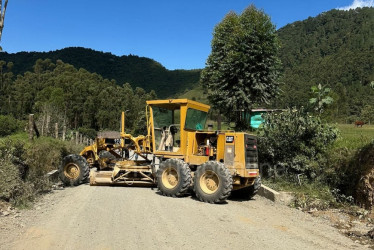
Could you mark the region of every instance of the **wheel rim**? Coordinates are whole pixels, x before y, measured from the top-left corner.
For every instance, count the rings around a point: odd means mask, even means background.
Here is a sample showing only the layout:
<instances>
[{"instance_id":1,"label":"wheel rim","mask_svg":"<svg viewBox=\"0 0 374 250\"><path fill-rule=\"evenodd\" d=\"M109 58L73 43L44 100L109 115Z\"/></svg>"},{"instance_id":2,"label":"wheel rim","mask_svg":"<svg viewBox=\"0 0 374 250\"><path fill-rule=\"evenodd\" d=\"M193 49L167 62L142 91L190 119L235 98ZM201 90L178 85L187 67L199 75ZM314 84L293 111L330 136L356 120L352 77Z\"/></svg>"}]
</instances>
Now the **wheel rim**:
<instances>
[{"instance_id":1,"label":"wheel rim","mask_svg":"<svg viewBox=\"0 0 374 250\"><path fill-rule=\"evenodd\" d=\"M172 189L176 187L178 183L178 179L179 181L177 170L174 168L170 167L165 169L162 175L162 182L165 187L169 189Z\"/></svg>"},{"instance_id":2,"label":"wheel rim","mask_svg":"<svg viewBox=\"0 0 374 250\"><path fill-rule=\"evenodd\" d=\"M65 165L64 170L64 175L68 178L73 180L78 178L80 174L80 170L79 166L73 163L68 163L70 164Z\"/></svg>"},{"instance_id":3,"label":"wheel rim","mask_svg":"<svg viewBox=\"0 0 374 250\"><path fill-rule=\"evenodd\" d=\"M86 159L87 163L90 163L88 164L93 165L94 161L94 157L91 156Z\"/></svg>"},{"instance_id":4,"label":"wheel rim","mask_svg":"<svg viewBox=\"0 0 374 250\"><path fill-rule=\"evenodd\" d=\"M208 194L212 194L216 192L218 190L220 181L218 176L214 171L208 170L200 177L200 186L202 190L202 191Z\"/></svg>"}]
</instances>

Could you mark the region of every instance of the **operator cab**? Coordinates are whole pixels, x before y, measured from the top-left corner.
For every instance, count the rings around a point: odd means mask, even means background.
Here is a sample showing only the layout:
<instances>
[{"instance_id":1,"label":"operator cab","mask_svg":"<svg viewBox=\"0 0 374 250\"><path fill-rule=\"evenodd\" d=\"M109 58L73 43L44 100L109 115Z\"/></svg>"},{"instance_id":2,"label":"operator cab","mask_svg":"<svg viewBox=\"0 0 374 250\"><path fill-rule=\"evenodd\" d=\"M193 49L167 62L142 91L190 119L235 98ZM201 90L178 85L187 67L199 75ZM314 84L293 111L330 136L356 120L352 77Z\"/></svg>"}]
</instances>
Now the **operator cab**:
<instances>
[{"instance_id":1,"label":"operator cab","mask_svg":"<svg viewBox=\"0 0 374 250\"><path fill-rule=\"evenodd\" d=\"M168 100L146 101L149 107L150 115L148 134L152 136L153 146L153 150L156 154L156 151L162 154L168 153L166 154L184 155L186 149L187 133L189 131L200 131L204 130L210 106L186 99L172 99Z\"/></svg>"}]
</instances>

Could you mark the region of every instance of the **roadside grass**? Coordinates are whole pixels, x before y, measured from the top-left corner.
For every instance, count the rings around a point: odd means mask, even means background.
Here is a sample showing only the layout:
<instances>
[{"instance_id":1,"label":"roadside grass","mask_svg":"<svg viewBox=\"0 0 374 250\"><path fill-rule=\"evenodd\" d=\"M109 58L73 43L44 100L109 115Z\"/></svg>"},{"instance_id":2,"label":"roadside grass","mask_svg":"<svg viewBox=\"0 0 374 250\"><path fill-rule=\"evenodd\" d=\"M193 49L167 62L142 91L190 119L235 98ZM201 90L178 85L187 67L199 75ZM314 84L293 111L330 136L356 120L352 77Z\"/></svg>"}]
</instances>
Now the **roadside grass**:
<instances>
[{"instance_id":1,"label":"roadside grass","mask_svg":"<svg viewBox=\"0 0 374 250\"><path fill-rule=\"evenodd\" d=\"M304 210L308 210L313 209L323 210L327 209L331 207L342 207L348 203L346 201L339 203L337 199L333 194L329 186L319 182L301 182L301 186L296 180L282 179L282 176L277 179L264 179L263 184L275 190L280 191L290 192L294 194L294 198L290 206Z\"/></svg>"},{"instance_id":2,"label":"roadside grass","mask_svg":"<svg viewBox=\"0 0 374 250\"><path fill-rule=\"evenodd\" d=\"M39 194L50 191L52 184L45 174L52 170L57 169L63 157L71 153L78 153L82 146L73 144L72 142L62 141L49 137L44 137L36 138L31 142L26 133L19 133L0 138L0 201L10 202L13 205L20 208L28 208Z\"/></svg>"}]
</instances>

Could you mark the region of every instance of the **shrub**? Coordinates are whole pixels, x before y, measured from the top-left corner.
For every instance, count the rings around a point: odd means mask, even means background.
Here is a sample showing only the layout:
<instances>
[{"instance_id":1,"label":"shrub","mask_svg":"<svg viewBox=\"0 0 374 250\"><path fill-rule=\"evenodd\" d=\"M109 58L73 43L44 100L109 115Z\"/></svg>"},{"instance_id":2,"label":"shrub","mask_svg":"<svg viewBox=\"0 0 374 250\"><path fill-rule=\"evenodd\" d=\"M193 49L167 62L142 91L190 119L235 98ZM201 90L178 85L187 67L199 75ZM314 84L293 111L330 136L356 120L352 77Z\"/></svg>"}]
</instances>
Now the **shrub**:
<instances>
[{"instance_id":1,"label":"shrub","mask_svg":"<svg viewBox=\"0 0 374 250\"><path fill-rule=\"evenodd\" d=\"M46 137L39 138L31 142L27 140L27 136L15 139L11 138L7 138L0 140L0 180L5 180L0 182L0 199L12 203L17 206L27 206L29 202L33 201L38 194L51 190L51 184L49 180L46 176L46 173L58 167L63 157L71 153L77 153L80 151L73 144Z\"/></svg>"},{"instance_id":2,"label":"shrub","mask_svg":"<svg viewBox=\"0 0 374 250\"><path fill-rule=\"evenodd\" d=\"M0 115L0 137L3 137L11 134L15 132L20 128L20 124L18 120L17 120L11 116L4 115Z\"/></svg>"},{"instance_id":3,"label":"shrub","mask_svg":"<svg viewBox=\"0 0 374 250\"><path fill-rule=\"evenodd\" d=\"M329 147L337 138L339 131L335 128L322 122L319 117L311 116L302 109L298 110L294 109L289 109L281 113L273 113L265 116L265 122L259 132L259 158L262 165L267 164L277 169L281 168L289 176L296 174L303 174L310 180L315 178L321 174L321 171L326 164L327 160L326 154Z\"/></svg>"}]
</instances>

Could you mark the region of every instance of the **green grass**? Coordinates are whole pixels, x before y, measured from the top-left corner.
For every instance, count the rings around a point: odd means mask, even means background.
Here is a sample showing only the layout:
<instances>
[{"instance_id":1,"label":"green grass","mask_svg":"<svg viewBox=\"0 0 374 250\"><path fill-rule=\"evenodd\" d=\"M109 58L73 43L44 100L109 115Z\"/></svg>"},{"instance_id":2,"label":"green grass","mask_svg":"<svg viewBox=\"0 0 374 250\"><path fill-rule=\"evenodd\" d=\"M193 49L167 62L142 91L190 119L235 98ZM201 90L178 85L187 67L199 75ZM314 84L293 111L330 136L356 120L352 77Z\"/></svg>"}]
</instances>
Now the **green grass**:
<instances>
[{"instance_id":1,"label":"green grass","mask_svg":"<svg viewBox=\"0 0 374 250\"><path fill-rule=\"evenodd\" d=\"M28 139L28 134L24 132L20 133L18 133L10 135L6 137L0 137L0 142L4 141L5 140L9 139L15 141L13 140L22 141L27 141Z\"/></svg>"},{"instance_id":2,"label":"green grass","mask_svg":"<svg viewBox=\"0 0 374 250\"><path fill-rule=\"evenodd\" d=\"M264 179L263 183L267 186L278 191L282 191L291 192L294 194L294 201L289 206L300 208L304 210L308 210L312 208L322 209L320 210L326 209L330 207L338 207L342 205L337 202L330 189L327 185L317 182L309 182L303 181L300 186L296 180L292 181L280 178L276 180L270 179Z\"/></svg>"},{"instance_id":3,"label":"green grass","mask_svg":"<svg viewBox=\"0 0 374 250\"><path fill-rule=\"evenodd\" d=\"M207 95L204 95L202 86L198 85L200 86L195 87L194 89L190 90L179 96L179 98L186 98L188 99L197 101L202 103L210 105L209 104L209 102L207 98Z\"/></svg>"},{"instance_id":4,"label":"green grass","mask_svg":"<svg viewBox=\"0 0 374 250\"><path fill-rule=\"evenodd\" d=\"M358 149L369 143L373 140L374 140L374 125L365 125L361 128L362 127L356 127L352 124L338 124L337 126L340 131L341 132L340 137L336 142L334 146L334 148L346 148L350 150L353 150Z\"/></svg>"}]
</instances>

